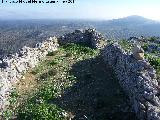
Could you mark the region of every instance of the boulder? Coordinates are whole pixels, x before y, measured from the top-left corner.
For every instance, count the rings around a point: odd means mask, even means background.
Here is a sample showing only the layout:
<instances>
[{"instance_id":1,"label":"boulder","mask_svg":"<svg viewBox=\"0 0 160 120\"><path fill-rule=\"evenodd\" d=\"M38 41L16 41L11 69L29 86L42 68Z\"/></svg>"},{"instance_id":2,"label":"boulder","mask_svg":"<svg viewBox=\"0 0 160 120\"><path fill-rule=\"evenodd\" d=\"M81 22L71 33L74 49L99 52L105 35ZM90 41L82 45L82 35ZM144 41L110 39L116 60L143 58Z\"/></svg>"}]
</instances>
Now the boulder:
<instances>
[{"instance_id":1,"label":"boulder","mask_svg":"<svg viewBox=\"0 0 160 120\"><path fill-rule=\"evenodd\" d=\"M140 47L142 46L135 45L132 51L133 53L133 57L137 60L144 60L144 50Z\"/></svg>"}]
</instances>

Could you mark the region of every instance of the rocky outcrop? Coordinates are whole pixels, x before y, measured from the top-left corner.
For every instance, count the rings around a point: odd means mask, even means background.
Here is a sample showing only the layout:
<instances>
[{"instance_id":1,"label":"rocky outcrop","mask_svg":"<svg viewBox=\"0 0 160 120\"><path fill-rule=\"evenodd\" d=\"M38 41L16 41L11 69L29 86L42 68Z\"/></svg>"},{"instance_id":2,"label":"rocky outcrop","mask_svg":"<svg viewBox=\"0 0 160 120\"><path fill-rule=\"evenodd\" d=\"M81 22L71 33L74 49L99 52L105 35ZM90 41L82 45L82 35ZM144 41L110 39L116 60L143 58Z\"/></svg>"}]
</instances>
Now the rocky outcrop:
<instances>
[{"instance_id":1,"label":"rocky outcrop","mask_svg":"<svg viewBox=\"0 0 160 120\"><path fill-rule=\"evenodd\" d=\"M30 68L31 68L35 67L38 63L40 61L49 53L47 52L56 51L58 47L57 38L55 37L53 37L41 43L36 44L36 46L35 48L31 48L24 46L19 52L15 54L5 58L1 60L0 65L0 112L2 112L7 105L9 105L8 99L9 97L9 93L11 92L12 86L15 83L21 78L23 77L23 73L24 73Z\"/></svg>"},{"instance_id":2,"label":"rocky outcrop","mask_svg":"<svg viewBox=\"0 0 160 120\"><path fill-rule=\"evenodd\" d=\"M110 44L112 45L108 45L102 50L102 54L105 62L113 68L118 79L120 84L128 96L129 96L131 104L137 116L140 120L146 120L144 119L151 120L160 120L160 98L159 93L160 95L160 90L158 86L158 83L156 79L156 72L152 66L151 66L147 60L141 58L144 58L140 56L137 54L143 53L143 50L139 47L135 47L133 51L135 52L133 54L129 54L124 51L123 50L120 45L116 44ZM137 56L134 55L138 55L137 59Z\"/></svg>"},{"instance_id":3,"label":"rocky outcrop","mask_svg":"<svg viewBox=\"0 0 160 120\"><path fill-rule=\"evenodd\" d=\"M76 30L72 33L69 33L64 35L59 38L59 42L62 44L71 43L81 43L91 46L91 47L100 49L102 48L106 45L106 41L104 37L101 33L99 33L94 29L89 29L85 30Z\"/></svg>"}]
</instances>

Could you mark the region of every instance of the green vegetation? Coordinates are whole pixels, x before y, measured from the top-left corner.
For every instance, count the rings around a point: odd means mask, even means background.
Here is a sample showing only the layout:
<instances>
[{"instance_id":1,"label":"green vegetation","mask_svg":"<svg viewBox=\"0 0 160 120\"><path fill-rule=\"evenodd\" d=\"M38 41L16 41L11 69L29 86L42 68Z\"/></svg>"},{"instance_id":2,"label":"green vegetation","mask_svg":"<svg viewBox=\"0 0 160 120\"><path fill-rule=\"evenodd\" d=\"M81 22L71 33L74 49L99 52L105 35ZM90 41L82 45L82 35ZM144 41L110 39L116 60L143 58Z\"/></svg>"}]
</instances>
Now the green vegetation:
<instances>
[{"instance_id":1,"label":"green vegetation","mask_svg":"<svg viewBox=\"0 0 160 120\"><path fill-rule=\"evenodd\" d=\"M143 50L146 51L147 51L148 47L148 43L147 45L146 43L142 45Z\"/></svg>"},{"instance_id":2,"label":"green vegetation","mask_svg":"<svg viewBox=\"0 0 160 120\"><path fill-rule=\"evenodd\" d=\"M15 106L13 110L13 105L17 104L19 97L16 91L12 92L10 97L11 97L10 101L11 105L9 109L4 113L4 118L7 119L13 117L14 112L17 118L17 119L24 120L60 120L65 119L63 115L63 110L56 105L54 104L49 103L49 101L57 97L62 93L62 90L70 86L76 81L76 77L74 75L70 75L67 71L72 68L70 66L70 68L68 67L76 62L74 61L79 61L85 59L91 58L98 55L98 51L85 46L72 44L68 44L61 47L59 51L55 53L56 52L49 52L47 56L50 58L46 59L31 71L31 74L35 75L39 85L38 91L34 92L33 92L32 96L28 94L28 98L26 102L22 102L20 106L15 109ZM59 85L62 84L62 86Z\"/></svg>"},{"instance_id":3,"label":"green vegetation","mask_svg":"<svg viewBox=\"0 0 160 120\"><path fill-rule=\"evenodd\" d=\"M51 84L49 84L45 83L47 84L38 91L40 92L38 92L27 101L27 103L24 103L18 110L18 119L23 120L61 120L65 118L62 115L63 110L58 107L54 104L50 104L47 102L51 99L55 98L57 95L58 88L57 88Z\"/></svg>"},{"instance_id":4,"label":"green vegetation","mask_svg":"<svg viewBox=\"0 0 160 120\"><path fill-rule=\"evenodd\" d=\"M64 51L65 50L68 54L77 55L87 54L93 56L98 52L96 51L95 50L85 46L86 45L75 44L77 45L71 44L67 44L62 47Z\"/></svg>"},{"instance_id":5,"label":"green vegetation","mask_svg":"<svg viewBox=\"0 0 160 120\"><path fill-rule=\"evenodd\" d=\"M19 103L20 105L12 110L12 107L6 112L5 117L6 119L10 118L14 118L14 120L68 120L75 116L79 119L84 117L84 115L89 119L95 120L99 119L101 120L113 118L119 120L124 116L125 118L127 117L132 120L134 120L134 115L131 111L123 112L120 108L126 106L127 102L127 98L120 87L114 75L111 70L107 70L99 55L99 50L92 49L88 47L81 45L72 44L68 44L61 47L57 53L57 54L53 56L49 56L29 73L30 75L36 78L32 80L36 80L38 84L34 91L30 94L24 95L17 89L16 93L11 95L12 101L14 101L10 103ZM22 99L20 103L19 101L20 97ZM105 73L109 72L109 74Z\"/></svg>"},{"instance_id":6,"label":"green vegetation","mask_svg":"<svg viewBox=\"0 0 160 120\"><path fill-rule=\"evenodd\" d=\"M152 66L156 67L154 68L159 68L160 66L160 58L152 56L153 55L145 54L145 57L148 59Z\"/></svg>"},{"instance_id":7,"label":"green vegetation","mask_svg":"<svg viewBox=\"0 0 160 120\"><path fill-rule=\"evenodd\" d=\"M153 42L158 38L155 37L151 37L147 39L149 40L147 41Z\"/></svg>"},{"instance_id":8,"label":"green vegetation","mask_svg":"<svg viewBox=\"0 0 160 120\"><path fill-rule=\"evenodd\" d=\"M120 40L119 43L123 49L127 51L131 51L133 46L129 41L125 40Z\"/></svg>"},{"instance_id":9,"label":"green vegetation","mask_svg":"<svg viewBox=\"0 0 160 120\"><path fill-rule=\"evenodd\" d=\"M145 58L147 58L152 66L156 69L158 77L159 80L160 77L160 58L158 57L154 57L153 55L149 54L145 54Z\"/></svg>"},{"instance_id":10,"label":"green vegetation","mask_svg":"<svg viewBox=\"0 0 160 120\"><path fill-rule=\"evenodd\" d=\"M7 120L11 118L12 115L13 117L14 113L15 112L16 112L17 103L17 99L19 96L19 95L14 87L11 93L10 94L9 104L10 103L9 109L6 110L3 114L4 119L5 119Z\"/></svg>"}]
</instances>

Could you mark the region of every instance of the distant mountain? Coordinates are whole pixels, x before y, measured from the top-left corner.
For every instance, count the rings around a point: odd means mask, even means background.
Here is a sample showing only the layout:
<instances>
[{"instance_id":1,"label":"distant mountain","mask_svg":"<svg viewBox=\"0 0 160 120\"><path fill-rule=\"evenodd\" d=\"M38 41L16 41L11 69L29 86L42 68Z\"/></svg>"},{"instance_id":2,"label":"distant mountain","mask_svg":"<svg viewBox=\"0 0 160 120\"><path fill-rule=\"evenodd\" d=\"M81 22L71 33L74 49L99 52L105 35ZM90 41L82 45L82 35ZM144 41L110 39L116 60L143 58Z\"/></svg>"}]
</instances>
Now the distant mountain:
<instances>
[{"instance_id":1,"label":"distant mountain","mask_svg":"<svg viewBox=\"0 0 160 120\"><path fill-rule=\"evenodd\" d=\"M160 22L144 18L145 17L137 16L130 16L128 17L104 21L74 20L0 20L0 56L2 56L2 54L7 54L13 52L17 52L18 50L19 49L25 45L27 46L34 47L37 42L45 40L48 37L56 35L57 36L63 35L63 34L74 31L76 29L84 29L92 27L96 28L99 32L103 33L108 39L117 39L115 40L123 39L127 39L131 37L147 36L145 37L155 36L160 37Z\"/></svg>"},{"instance_id":2,"label":"distant mountain","mask_svg":"<svg viewBox=\"0 0 160 120\"><path fill-rule=\"evenodd\" d=\"M112 39L124 39L128 38L132 36L134 36L138 37L142 35L145 36L160 36L160 22L145 18L140 16L134 15L133 16L129 16L124 18L110 20L106 21L102 21L101 23L96 23L95 26L98 30L104 33L107 37L107 38Z\"/></svg>"},{"instance_id":3,"label":"distant mountain","mask_svg":"<svg viewBox=\"0 0 160 120\"><path fill-rule=\"evenodd\" d=\"M149 24L153 24L157 22L153 20L151 20L140 16L132 15L134 16L129 16L124 18L116 19L108 21L109 23L114 24L116 23L121 25L123 23L125 25L132 25L130 24L135 25L137 26L138 25Z\"/></svg>"}]
</instances>

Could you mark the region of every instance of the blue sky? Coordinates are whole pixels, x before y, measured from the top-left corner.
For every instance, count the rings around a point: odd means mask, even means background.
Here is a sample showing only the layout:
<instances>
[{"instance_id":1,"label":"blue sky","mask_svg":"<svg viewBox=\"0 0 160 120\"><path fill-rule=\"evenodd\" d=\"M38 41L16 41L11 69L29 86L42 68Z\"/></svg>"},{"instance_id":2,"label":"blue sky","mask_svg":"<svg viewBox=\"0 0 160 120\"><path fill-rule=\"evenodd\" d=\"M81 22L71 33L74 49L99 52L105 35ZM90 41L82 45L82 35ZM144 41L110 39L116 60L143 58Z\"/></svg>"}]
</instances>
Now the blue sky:
<instances>
[{"instance_id":1,"label":"blue sky","mask_svg":"<svg viewBox=\"0 0 160 120\"><path fill-rule=\"evenodd\" d=\"M60 3L54 4L11 4L4 4L0 3L0 19L94 19L103 20L116 18L120 18L131 15L137 15L144 16L144 17L160 21L160 14L159 16L160 8L160 0L75 0L75 4L64 4ZM58 1L62 2L62 0Z\"/></svg>"}]
</instances>

